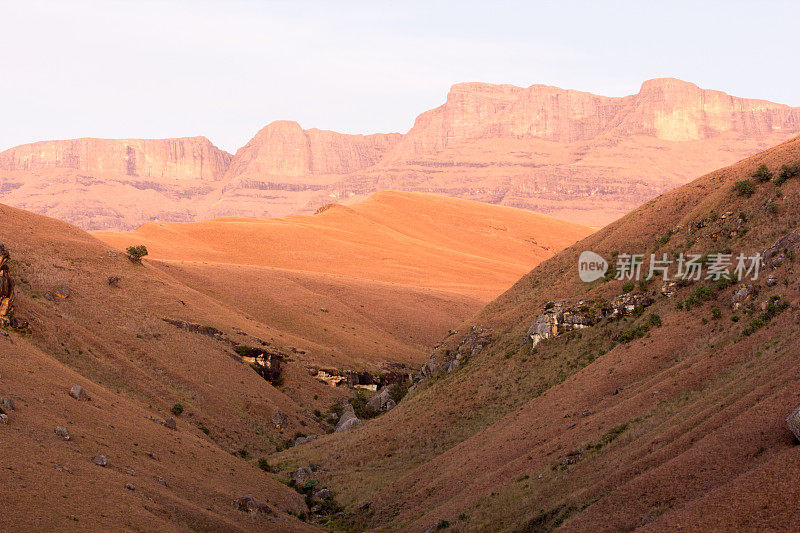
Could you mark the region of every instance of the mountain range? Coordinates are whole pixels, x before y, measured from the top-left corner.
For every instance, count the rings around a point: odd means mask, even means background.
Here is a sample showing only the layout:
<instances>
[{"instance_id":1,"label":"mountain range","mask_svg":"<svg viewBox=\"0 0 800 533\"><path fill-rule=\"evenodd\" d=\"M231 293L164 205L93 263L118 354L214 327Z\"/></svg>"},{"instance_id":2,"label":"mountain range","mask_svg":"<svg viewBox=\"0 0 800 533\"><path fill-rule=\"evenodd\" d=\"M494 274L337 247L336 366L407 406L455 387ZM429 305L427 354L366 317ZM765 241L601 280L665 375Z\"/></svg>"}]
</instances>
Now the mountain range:
<instances>
[{"instance_id":1,"label":"mountain range","mask_svg":"<svg viewBox=\"0 0 800 533\"><path fill-rule=\"evenodd\" d=\"M761 100L737 98L672 78L647 80L635 96L607 97L542 85L524 87L462 82L451 87L444 104L421 114L407 133L352 135L315 129L304 130L295 121L272 121L233 155L219 149L204 137L153 140L131 139L84 139L36 142L0 152L0 202L61 219L90 230L130 230L146 222L186 222L226 216L262 218L312 212L328 202L352 203L383 189L426 192L528 209L589 226L604 226L644 202L703 173L734 162L800 133L800 109Z\"/></svg>"}]
</instances>

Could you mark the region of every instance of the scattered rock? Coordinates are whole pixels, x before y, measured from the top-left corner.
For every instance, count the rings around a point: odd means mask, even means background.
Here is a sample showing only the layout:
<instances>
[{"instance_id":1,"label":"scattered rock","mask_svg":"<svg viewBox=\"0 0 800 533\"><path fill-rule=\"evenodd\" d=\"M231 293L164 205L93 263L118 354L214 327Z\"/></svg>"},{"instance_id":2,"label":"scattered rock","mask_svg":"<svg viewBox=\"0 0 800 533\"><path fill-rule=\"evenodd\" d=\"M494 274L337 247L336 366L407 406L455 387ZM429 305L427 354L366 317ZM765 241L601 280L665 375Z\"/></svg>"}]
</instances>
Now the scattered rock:
<instances>
[{"instance_id":1,"label":"scattered rock","mask_svg":"<svg viewBox=\"0 0 800 533\"><path fill-rule=\"evenodd\" d=\"M155 477L154 475L156 482L166 487L168 487L168 485L164 478L163 478L160 476L156 475Z\"/></svg>"},{"instance_id":2,"label":"scattered rock","mask_svg":"<svg viewBox=\"0 0 800 533\"><path fill-rule=\"evenodd\" d=\"M268 505L264 503L255 500L252 494L248 494L235 500L234 504L239 511L254 513L252 514L263 513L270 513L272 512Z\"/></svg>"},{"instance_id":3,"label":"scattered rock","mask_svg":"<svg viewBox=\"0 0 800 533\"><path fill-rule=\"evenodd\" d=\"M15 401L11 398L4 397L0 399L0 411L7 413L15 411Z\"/></svg>"},{"instance_id":4,"label":"scattered rock","mask_svg":"<svg viewBox=\"0 0 800 533\"><path fill-rule=\"evenodd\" d=\"M731 299L732 306L734 310L739 309L743 303L749 300L754 296L756 292L752 284L744 283L740 283L733 292Z\"/></svg>"},{"instance_id":5,"label":"scattered rock","mask_svg":"<svg viewBox=\"0 0 800 533\"><path fill-rule=\"evenodd\" d=\"M297 446L302 445L317 439L320 436L316 435L308 435L310 436L302 437L298 437L295 441L294 445Z\"/></svg>"},{"instance_id":6,"label":"scattered rock","mask_svg":"<svg viewBox=\"0 0 800 533\"><path fill-rule=\"evenodd\" d=\"M333 492L327 488L323 488L313 493L313 498L321 501L328 500L333 498Z\"/></svg>"},{"instance_id":7,"label":"scattered rock","mask_svg":"<svg viewBox=\"0 0 800 533\"><path fill-rule=\"evenodd\" d=\"M159 460L157 456L154 452L146 452L146 454L145 455L150 458L157 461Z\"/></svg>"},{"instance_id":8,"label":"scattered rock","mask_svg":"<svg viewBox=\"0 0 800 533\"><path fill-rule=\"evenodd\" d=\"M291 475L291 479L296 486L302 486L306 480L310 479L312 474L309 470L303 467L299 467L298 469L294 471Z\"/></svg>"},{"instance_id":9,"label":"scattered rock","mask_svg":"<svg viewBox=\"0 0 800 533\"><path fill-rule=\"evenodd\" d=\"M54 432L56 436L62 440L67 441L71 439L69 432L66 427L58 426L54 428Z\"/></svg>"},{"instance_id":10,"label":"scattered rock","mask_svg":"<svg viewBox=\"0 0 800 533\"><path fill-rule=\"evenodd\" d=\"M125 485L125 488L128 490L133 491L135 490L135 486L132 484L129 483Z\"/></svg>"},{"instance_id":11,"label":"scattered rock","mask_svg":"<svg viewBox=\"0 0 800 533\"><path fill-rule=\"evenodd\" d=\"M279 410L275 410L272 415L271 419L274 426L278 429L284 427L287 421L287 415Z\"/></svg>"},{"instance_id":12,"label":"scattered rock","mask_svg":"<svg viewBox=\"0 0 800 533\"><path fill-rule=\"evenodd\" d=\"M103 467L106 467L108 463L107 457L106 456L101 454L96 456L92 459L92 462L96 465Z\"/></svg>"},{"instance_id":13,"label":"scattered rock","mask_svg":"<svg viewBox=\"0 0 800 533\"><path fill-rule=\"evenodd\" d=\"M69 395L75 399L81 401L88 401L89 398L82 386L78 385L74 385L69 391Z\"/></svg>"},{"instance_id":14,"label":"scattered rock","mask_svg":"<svg viewBox=\"0 0 800 533\"><path fill-rule=\"evenodd\" d=\"M8 424L8 416L5 414L0 414L0 423L4 424Z\"/></svg>"},{"instance_id":15,"label":"scattered rock","mask_svg":"<svg viewBox=\"0 0 800 533\"><path fill-rule=\"evenodd\" d=\"M335 428L335 432L337 433L349 430L355 427L359 427L363 425L363 423L356 415L352 406L348 404L345 408Z\"/></svg>"},{"instance_id":16,"label":"scattered rock","mask_svg":"<svg viewBox=\"0 0 800 533\"><path fill-rule=\"evenodd\" d=\"M779 281L777 276L773 274L770 274L766 280L766 284L768 287L772 287L778 284L778 280Z\"/></svg>"},{"instance_id":17,"label":"scattered rock","mask_svg":"<svg viewBox=\"0 0 800 533\"><path fill-rule=\"evenodd\" d=\"M168 428L173 430L177 429L176 420L172 417L168 417L163 421L163 425Z\"/></svg>"},{"instance_id":18,"label":"scattered rock","mask_svg":"<svg viewBox=\"0 0 800 533\"><path fill-rule=\"evenodd\" d=\"M670 281L663 284L661 290L660 289L661 294L669 298L670 298L676 294L678 289L678 283L674 281Z\"/></svg>"},{"instance_id":19,"label":"scattered rock","mask_svg":"<svg viewBox=\"0 0 800 533\"><path fill-rule=\"evenodd\" d=\"M119 287L119 283L121 279L120 277L116 276L109 276L107 280L108 285L112 287Z\"/></svg>"},{"instance_id":20,"label":"scattered rock","mask_svg":"<svg viewBox=\"0 0 800 533\"><path fill-rule=\"evenodd\" d=\"M320 464L314 463L309 463L308 468L309 471L315 473L320 471L324 469L322 467Z\"/></svg>"}]
</instances>

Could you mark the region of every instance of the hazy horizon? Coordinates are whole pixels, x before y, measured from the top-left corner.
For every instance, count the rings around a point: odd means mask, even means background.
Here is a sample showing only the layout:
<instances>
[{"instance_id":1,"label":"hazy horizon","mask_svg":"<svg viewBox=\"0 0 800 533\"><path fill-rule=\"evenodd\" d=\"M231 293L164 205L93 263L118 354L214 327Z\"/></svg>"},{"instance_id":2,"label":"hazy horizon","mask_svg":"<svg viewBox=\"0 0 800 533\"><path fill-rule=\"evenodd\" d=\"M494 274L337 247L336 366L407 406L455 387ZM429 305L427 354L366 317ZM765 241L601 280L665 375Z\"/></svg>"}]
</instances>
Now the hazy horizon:
<instances>
[{"instance_id":1,"label":"hazy horizon","mask_svg":"<svg viewBox=\"0 0 800 533\"><path fill-rule=\"evenodd\" d=\"M101 5L87 2L6 2L0 44L9 52L1 58L0 109L6 126L0 134L0 150L33 141L82 137L143 138L203 136L232 153L267 123L280 119L296 120L305 128L329 129L346 133L407 132L417 114L442 104L451 84L472 81L520 85L545 84L610 96L634 94L645 79L674 77L737 96L800 106L800 74L790 67L795 47L790 43L800 8L789 2L768 2L755 9L749 3L671 3L669 9L623 2L531 5L506 1L487 8L475 3L414 2L390 7L360 1L339 5L316 2L180 2L170 3L115 1Z\"/></svg>"}]
</instances>

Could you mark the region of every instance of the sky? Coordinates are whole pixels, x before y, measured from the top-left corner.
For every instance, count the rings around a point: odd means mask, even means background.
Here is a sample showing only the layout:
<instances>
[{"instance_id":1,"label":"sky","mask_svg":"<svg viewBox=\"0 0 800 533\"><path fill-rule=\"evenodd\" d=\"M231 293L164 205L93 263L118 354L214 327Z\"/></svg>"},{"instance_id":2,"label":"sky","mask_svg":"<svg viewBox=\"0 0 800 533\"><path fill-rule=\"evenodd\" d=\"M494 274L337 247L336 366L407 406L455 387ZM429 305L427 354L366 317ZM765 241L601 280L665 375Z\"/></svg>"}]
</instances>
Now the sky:
<instances>
[{"instance_id":1,"label":"sky","mask_svg":"<svg viewBox=\"0 0 800 533\"><path fill-rule=\"evenodd\" d=\"M84 137L123 138L159 138L203 135L230 153L245 144L260 128L275 120L296 120L305 128L322 128L348 133L407 132L418 114L442 104L452 83L474 81L520 85L545 84L611 96L635 94L644 80L659 77L676 77L735 95L800 106L800 71L797 67L799 2L674 1L662 2L561 1L557 2L329 1L70 1L0 0L0 150L38 140Z\"/></svg>"}]
</instances>

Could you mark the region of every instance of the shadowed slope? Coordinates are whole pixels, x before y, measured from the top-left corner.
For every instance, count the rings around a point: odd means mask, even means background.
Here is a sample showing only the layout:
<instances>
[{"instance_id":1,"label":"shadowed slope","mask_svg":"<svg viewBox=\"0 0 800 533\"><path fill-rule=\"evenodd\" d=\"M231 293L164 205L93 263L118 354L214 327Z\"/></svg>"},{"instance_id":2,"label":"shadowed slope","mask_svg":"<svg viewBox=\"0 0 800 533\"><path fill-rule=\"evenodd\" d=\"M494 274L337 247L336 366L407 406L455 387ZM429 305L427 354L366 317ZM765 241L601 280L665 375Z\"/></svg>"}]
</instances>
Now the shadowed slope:
<instances>
[{"instance_id":1,"label":"shadowed slope","mask_svg":"<svg viewBox=\"0 0 800 533\"><path fill-rule=\"evenodd\" d=\"M607 321L542 342L533 350L521 341L547 301L605 302L622 293L622 281L583 283L576 276L577 254L589 248L610 259L612 252L649 253L709 252L728 249L752 255L800 227L800 182L796 176L783 183L756 183L753 197L738 196L732 184L749 177L762 162L778 175L782 165L800 165L800 139L795 139L745 161L713 173L654 200L615 223L544 262L470 320L436 350L433 361L447 361L475 327L491 333L492 342L450 373L442 373L425 381L390 413L346 435L329 437L279 457L298 461L319 460L332 469L322 479L341 490L342 500L352 506L357 526L421 530L443 519L462 530L499 529L545 531L560 527L567 530L673 530L677 527L739 529L794 529L800 518L793 503L796 493L786 481L797 476L796 448L782 421L800 402L794 383L800 378L800 367L796 361L800 300L794 255L787 252L781 263L770 263L764 276L754 284L758 296L735 311L730 304L734 287L709 287L712 300L690 309L676 307L709 283L701 281L679 289L673 298L662 295L658 283L633 289L656 300L642 315ZM656 313L664 323L629 342L621 342L623 332L641 325ZM789 306L771 319L759 318L773 296ZM765 283L771 273L779 283Z\"/></svg>"}]
</instances>

